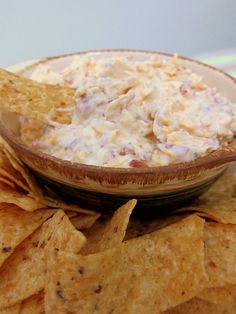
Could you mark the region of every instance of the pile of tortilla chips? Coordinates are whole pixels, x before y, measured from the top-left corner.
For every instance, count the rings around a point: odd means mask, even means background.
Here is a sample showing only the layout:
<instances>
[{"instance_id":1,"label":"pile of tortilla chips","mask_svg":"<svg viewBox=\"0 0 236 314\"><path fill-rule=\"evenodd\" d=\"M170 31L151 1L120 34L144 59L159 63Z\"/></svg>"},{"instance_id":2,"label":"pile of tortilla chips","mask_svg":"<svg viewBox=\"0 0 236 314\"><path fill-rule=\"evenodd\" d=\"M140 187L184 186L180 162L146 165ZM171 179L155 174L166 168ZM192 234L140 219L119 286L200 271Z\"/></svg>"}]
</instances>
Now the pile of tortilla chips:
<instances>
[{"instance_id":1,"label":"pile of tortilla chips","mask_svg":"<svg viewBox=\"0 0 236 314\"><path fill-rule=\"evenodd\" d=\"M111 216L102 216L98 213L85 209L73 204L67 204L44 195L43 191L29 172L6 143L0 139L0 313L16 314L71 313L104 313L108 314L125 313L207 314L211 313L230 314L236 313L236 178L227 174L223 177L204 195L191 206L179 209L166 217L144 221L130 217L137 201L131 200L122 206Z\"/></svg>"}]
</instances>

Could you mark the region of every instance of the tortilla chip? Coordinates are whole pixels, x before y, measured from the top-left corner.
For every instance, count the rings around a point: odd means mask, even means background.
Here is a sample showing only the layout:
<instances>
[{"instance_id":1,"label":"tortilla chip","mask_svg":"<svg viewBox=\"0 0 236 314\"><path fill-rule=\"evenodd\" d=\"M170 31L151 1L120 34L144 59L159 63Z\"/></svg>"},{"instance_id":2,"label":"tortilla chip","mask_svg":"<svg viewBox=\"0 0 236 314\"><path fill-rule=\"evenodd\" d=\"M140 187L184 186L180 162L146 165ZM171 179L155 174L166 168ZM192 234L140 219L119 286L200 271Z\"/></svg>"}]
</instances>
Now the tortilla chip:
<instances>
[{"instance_id":1,"label":"tortilla chip","mask_svg":"<svg viewBox=\"0 0 236 314\"><path fill-rule=\"evenodd\" d=\"M43 314L44 312L44 295L43 291L42 291L35 295L34 295L27 299L22 302L20 309L20 314Z\"/></svg>"},{"instance_id":2,"label":"tortilla chip","mask_svg":"<svg viewBox=\"0 0 236 314\"><path fill-rule=\"evenodd\" d=\"M45 305L46 313L113 313L158 313L188 300L198 293L205 287L206 275L204 265L204 259L203 234L204 220L196 216L187 218L177 223L147 235L121 243L118 247L95 254L84 256L56 250L47 256L47 269L45 293Z\"/></svg>"},{"instance_id":3,"label":"tortilla chip","mask_svg":"<svg viewBox=\"0 0 236 314\"><path fill-rule=\"evenodd\" d=\"M91 228L99 217L100 217L100 215L99 213L95 215L90 215L80 214L73 216L75 217L70 218L71 223L73 224L75 228L79 230Z\"/></svg>"},{"instance_id":4,"label":"tortilla chip","mask_svg":"<svg viewBox=\"0 0 236 314\"><path fill-rule=\"evenodd\" d=\"M45 246L45 238L49 240L47 244L46 249L51 249L55 248L65 250L69 252L78 253L84 245L86 241L85 236L72 225L70 221L66 215L63 211L57 211L57 218L55 215L55 224L45 224L43 232L44 232L43 238L39 242L39 246Z\"/></svg>"},{"instance_id":5,"label":"tortilla chip","mask_svg":"<svg viewBox=\"0 0 236 314\"><path fill-rule=\"evenodd\" d=\"M66 250L70 250L73 252L78 252L86 240L83 235L73 227L68 218L63 211L58 211L53 217L46 222L32 234L21 243L9 257L0 269L0 308L12 305L40 292L44 288L45 272L45 266L44 251L46 246Z\"/></svg>"},{"instance_id":6,"label":"tortilla chip","mask_svg":"<svg viewBox=\"0 0 236 314\"><path fill-rule=\"evenodd\" d=\"M16 113L31 119L39 120L46 123L50 120L59 122L60 123L71 123L71 113L74 108L76 97L75 98L76 89L63 86L46 84L37 82L14 73L12 73L3 69L0 69L0 108L8 111ZM65 109L62 112L61 109Z\"/></svg>"},{"instance_id":7,"label":"tortilla chip","mask_svg":"<svg viewBox=\"0 0 236 314\"><path fill-rule=\"evenodd\" d=\"M0 314L20 314L20 304L17 304L9 307L3 308L5 309L0 309Z\"/></svg>"},{"instance_id":8,"label":"tortilla chip","mask_svg":"<svg viewBox=\"0 0 236 314\"><path fill-rule=\"evenodd\" d=\"M235 314L234 310L236 309L234 305L233 305L229 307L223 308L217 305L201 300L197 298L194 298L189 301L185 303L181 304L174 308L166 311L161 314Z\"/></svg>"},{"instance_id":9,"label":"tortilla chip","mask_svg":"<svg viewBox=\"0 0 236 314\"><path fill-rule=\"evenodd\" d=\"M198 206L192 206L184 208L179 209L176 213L191 213L195 212L200 216L206 218L208 218L214 221L226 224L236 224L236 199L232 198L230 199L224 199L205 204L202 204Z\"/></svg>"},{"instance_id":10,"label":"tortilla chip","mask_svg":"<svg viewBox=\"0 0 236 314\"><path fill-rule=\"evenodd\" d=\"M20 187L24 189L25 191L29 191L29 189L26 182L19 172L15 170L15 169L11 164L8 158L4 152L0 150L0 176L16 184Z\"/></svg>"},{"instance_id":11,"label":"tortilla chip","mask_svg":"<svg viewBox=\"0 0 236 314\"><path fill-rule=\"evenodd\" d=\"M41 202L46 206L56 208L60 208L64 210L65 211L73 211L79 213L90 215L97 215L97 212L87 209L86 209L74 204L68 204L63 202L63 201L51 198L51 197L44 196L43 198L37 198L35 199Z\"/></svg>"},{"instance_id":12,"label":"tortilla chip","mask_svg":"<svg viewBox=\"0 0 236 314\"><path fill-rule=\"evenodd\" d=\"M17 191L8 186L2 182L0 182L0 203L5 203L14 204L27 211L34 211L41 208L44 208L45 206L44 204L32 197L28 194L24 194Z\"/></svg>"},{"instance_id":13,"label":"tortilla chip","mask_svg":"<svg viewBox=\"0 0 236 314\"><path fill-rule=\"evenodd\" d=\"M26 210L32 211L36 209L48 206L55 208L60 208L66 210L71 210L80 213L91 215L95 215L98 214L94 211L82 208L79 206L72 204L67 204L62 201L44 195L41 189L38 185L35 179L29 172L27 168L19 159L12 148L0 137L0 151L3 150L10 162L12 167L17 171L25 181L28 187L27 189L31 192L26 198L30 200L34 199L37 205L32 206L32 209L23 202L22 206L20 206L20 202L16 199L13 203L21 207ZM4 200L1 199L1 192L0 195L0 202Z\"/></svg>"},{"instance_id":14,"label":"tortilla chip","mask_svg":"<svg viewBox=\"0 0 236 314\"><path fill-rule=\"evenodd\" d=\"M236 298L236 285L226 285L228 286L221 287L211 288L203 290L200 294L197 295L198 298L211 303L217 304L223 307L225 307L229 306L233 303Z\"/></svg>"},{"instance_id":15,"label":"tortilla chip","mask_svg":"<svg viewBox=\"0 0 236 314\"><path fill-rule=\"evenodd\" d=\"M11 204L0 204L0 258L0 267L6 259L11 255L18 244L19 244L26 238L31 234L45 221L51 216L55 213L55 210L38 210L33 213L27 212L22 210L16 206Z\"/></svg>"},{"instance_id":16,"label":"tortilla chip","mask_svg":"<svg viewBox=\"0 0 236 314\"><path fill-rule=\"evenodd\" d=\"M133 209L137 203L137 200L132 199L118 209L114 214L111 220L110 220L104 225L99 222L94 224L93 228L83 231L87 239L87 243L81 251L81 254L90 254L102 251L107 249L112 248L118 245L123 241L127 227L129 222L129 218L131 214Z\"/></svg>"},{"instance_id":17,"label":"tortilla chip","mask_svg":"<svg viewBox=\"0 0 236 314\"><path fill-rule=\"evenodd\" d=\"M25 181L27 184L26 189L27 187L27 191L38 197L42 197L42 192L37 183L35 179L30 173L27 167L21 162L19 162L18 158L15 157L15 153L14 152L14 156L12 152L11 153L7 150L4 150L6 155L15 171L18 172Z\"/></svg>"},{"instance_id":18,"label":"tortilla chip","mask_svg":"<svg viewBox=\"0 0 236 314\"><path fill-rule=\"evenodd\" d=\"M236 285L236 270L235 266L236 258L236 225L224 224L210 222L205 224L204 233L205 257L205 262L207 273L209 277L208 287L219 287L227 285Z\"/></svg>"}]
</instances>

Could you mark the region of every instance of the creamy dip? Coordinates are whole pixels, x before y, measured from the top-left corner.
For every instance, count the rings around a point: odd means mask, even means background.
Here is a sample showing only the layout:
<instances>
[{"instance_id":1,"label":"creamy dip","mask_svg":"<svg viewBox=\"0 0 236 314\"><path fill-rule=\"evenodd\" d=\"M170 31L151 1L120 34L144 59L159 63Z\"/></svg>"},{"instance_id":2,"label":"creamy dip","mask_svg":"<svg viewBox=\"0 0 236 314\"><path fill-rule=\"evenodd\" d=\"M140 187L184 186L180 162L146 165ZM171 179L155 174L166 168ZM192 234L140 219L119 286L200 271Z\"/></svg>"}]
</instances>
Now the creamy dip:
<instances>
[{"instance_id":1,"label":"creamy dip","mask_svg":"<svg viewBox=\"0 0 236 314\"><path fill-rule=\"evenodd\" d=\"M216 88L211 88L202 83L202 77L183 67L179 59L175 55L170 62L153 55L147 60L138 61L131 56L117 55L115 56L106 56L97 58L91 55L76 56L69 66L58 72L54 71L49 65L40 64L33 73L31 78L37 81L76 87L77 91L77 101L73 113L72 123L68 125L54 124L46 127L41 138L33 143L39 150L65 160L87 164L111 167L123 167L160 166L193 160L215 150L231 141L236 130L236 104L232 103L217 92Z\"/></svg>"}]
</instances>

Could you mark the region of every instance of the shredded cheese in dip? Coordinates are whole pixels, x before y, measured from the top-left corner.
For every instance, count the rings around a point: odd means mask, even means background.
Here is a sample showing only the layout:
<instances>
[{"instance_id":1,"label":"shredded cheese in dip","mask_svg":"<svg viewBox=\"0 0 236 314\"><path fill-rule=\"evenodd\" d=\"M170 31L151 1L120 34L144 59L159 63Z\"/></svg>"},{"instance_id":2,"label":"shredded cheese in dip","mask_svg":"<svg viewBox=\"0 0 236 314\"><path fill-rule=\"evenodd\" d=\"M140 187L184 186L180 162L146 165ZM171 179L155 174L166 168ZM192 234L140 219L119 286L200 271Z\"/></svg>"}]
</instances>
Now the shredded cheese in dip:
<instances>
[{"instance_id":1,"label":"shredded cheese in dip","mask_svg":"<svg viewBox=\"0 0 236 314\"><path fill-rule=\"evenodd\" d=\"M236 104L232 103L217 92L216 88L211 88L202 83L202 77L183 67L175 55L171 61L167 61L156 56L152 56L147 60L137 60L131 55L125 56L121 54L116 56L107 56L96 58L90 55L76 56L70 65L59 72L55 72L49 65L40 64L34 71L31 78L37 81L76 87L77 91L77 103L74 109L71 125L55 125L46 127L41 138L33 143L39 150L62 159L87 164L114 167L162 166L174 163L190 161L207 154L230 142L233 138L236 130Z\"/></svg>"}]
</instances>

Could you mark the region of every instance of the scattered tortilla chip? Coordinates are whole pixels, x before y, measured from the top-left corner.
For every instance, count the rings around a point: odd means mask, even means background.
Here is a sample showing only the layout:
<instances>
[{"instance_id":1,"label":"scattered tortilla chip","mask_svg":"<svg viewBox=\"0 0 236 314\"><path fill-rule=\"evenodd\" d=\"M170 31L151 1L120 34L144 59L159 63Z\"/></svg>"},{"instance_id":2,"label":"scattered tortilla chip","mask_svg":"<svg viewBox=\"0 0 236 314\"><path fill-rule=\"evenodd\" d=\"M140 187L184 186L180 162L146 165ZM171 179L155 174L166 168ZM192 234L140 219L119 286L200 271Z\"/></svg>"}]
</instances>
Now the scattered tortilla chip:
<instances>
[{"instance_id":1,"label":"scattered tortilla chip","mask_svg":"<svg viewBox=\"0 0 236 314\"><path fill-rule=\"evenodd\" d=\"M76 94L76 89L63 86L46 84L37 82L14 73L12 73L3 69L0 69L0 109L4 109L8 111L16 113L31 119L39 120L46 123L50 120L59 122L60 123L71 123L71 113L74 108L74 105L76 101L75 92Z\"/></svg>"},{"instance_id":2,"label":"scattered tortilla chip","mask_svg":"<svg viewBox=\"0 0 236 314\"><path fill-rule=\"evenodd\" d=\"M28 201L23 200L23 202L19 202L20 194L16 199L14 198L15 202L11 202L15 204L26 210L32 211L36 209L48 206L55 208L60 208L66 210L70 210L90 215L96 215L98 214L94 211L82 208L79 206L72 204L67 204L61 201L44 195L41 189L38 185L35 179L29 172L27 168L19 159L12 148L0 137L0 152L3 151L7 157L11 165L24 181L25 179L25 189L30 191L29 195L22 197L28 199L33 202L35 202L31 200L34 199L36 204L31 208L31 206L27 206L24 202ZM0 201L5 202L1 198L1 192L0 195ZM5 194L5 199L7 198ZM23 203L22 206L19 205ZM11 199L11 197L8 198Z\"/></svg>"},{"instance_id":3,"label":"scattered tortilla chip","mask_svg":"<svg viewBox=\"0 0 236 314\"><path fill-rule=\"evenodd\" d=\"M37 184L35 179L30 173L27 167L21 162L19 162L18 158L15 157L15 152L13 156L12 150L10 154L7 149L5 150L4 150L12 166L24 179L27 184L27 191L32 193L34 196L41 197L43 195L41 190Z\"/></svg>"},{"instance_id":4,"label":"scattered tortilla chip","mask_svg":"<svg viewBox=\"0 0 236 314\"><path fill-rule=\"evenodd\" d=\"M75 228L79 230L91 228L99 217L100 217L100 215L99 213L95 215L90 215L80 214L73 216L75 217L70 218L71 223L73 224Z\"/></svg>"},{"instance_id":5,"label":"scattered tortilla chip","mask_svg":"<svg viewBox=\"0 0 236 314\"><path fill-rule=\"evenodd\" d=\"M118 245L123 241L129 221L129 218L134 208L138 201L134 199L129 201L118 209L113 215L113 217L104 225L99 222L93 226L93 228L83 231L87 239L87 243L81 251L81 254L90 254L102 251L107 249L112 248Z\"/></svg>"},{"instance_id":6,"label":"scattered tortilla chip","mask_svg":"<svg viewBox=\"0 0 236 314\"><path fill-rule=\"evenodd\" d=\"M64 203L61 201L59 201L45 197L40 198L36 197L33 195L29 194L25 194L14 189L0 181L0 203L5 203L14 204L27 211L31 211L32 212L38 209L49 207L57 209L59 208L64 210L67 211L74 211L78 213L81 213L89 215L97 215L97 213L93 211L82 208L76 205L72 205Z\"/></svg>"},{"instance_id":7,"label":"scattered tortilla chip","mask_svg":"<svg viewBox=\"0 0 236 314\"><path fill-rule=\"evenodd\" d=\"M9 257L0 269L0 308L12 305L40 292L44 288L45 270L44 248L47 246L65 250L70 250L77 253L85 242L85 237L73 227L68 218L63 211L58 211L52 218L47 221L31 235L22 242Z\"/></svg>"},{"instance_id":8,"label":"scattered tortilla chip","mask_svg":"<svg viewBox=\"0 0 236 314\"><path fill-rule=\"evenodd\" d=\"M200 216L206 218L208 218L214 221L226 224L236 224L236 199L232 198L230 199L225 199L219 200L206 204L202 204L198 206L192 206L184 208L179 209L176 213L182 213L187 212L185 213L191 212L189 213L195 212Z\"/></svg>"},{"instance_id":9,"label":"scattered tortilla chip","mask_svg":"<svg viewBox=\"0 0 236 314\"><path fill-rule=\"evenodd\" d=\"M47 243L46 248L49 249L55 248L65 250L69 252L78 253L84 245L86 241L85 236L73 226L67 216L62 210L57 212L57 217L55 216L55 224L50 223L44 225L44 239L39 241L39 246L45 246L45 238L49 240Z\"/></svg>"},{"instance_id":10,"label":"scattered tortilla chip","mask_svg":"<svg viewBox=\"0 0 236 314\"><path fill-rule=\"evenodd\" d=\"M204 265L203 228L205 221L195 215L151 234L124 242L116 248L85 256L59 251L51 252L47 258L47 269L45 293L45 305L46 313L108 313L158 313L188 300L198 293L205 287L206 275Z\"/></svg>"},{"instance_id":11,"label":"scattered tortilla chip","mask_svg":"<svg viewBox=\"0 0 236 314\"><path fill-rule=\"evenodd\" d=\"M44 204L32 197L28 194L24 194L17 191L8 186L2 182L0 182L0 203L5 203L14 204L27 211L34 211L41 208L44 208L45 206Z\"/></svg>"},{"instance_id":12,"label":"scattered tortilla chip","mask_svg":"<svg viewBox=\"0 0 236 314\"><path fill-rule=\"evenodd\" d=\"M236 285L236 269L235 265L236 257L236 225L223 224L211 222L205 224L204 233L205 257L205 262L207 273L209 277L208 287L219 287L227 285Z\"/></svg>"},{"instance_id":13,"label":"scattered tortilla chip","mask_svg":"<svg viewBox=\"0 0 236 314\"><path fill-rule=\"evenodd\" d=\"M235 314L235 312L234 312L236 308L234 305L228 306L230 307L223 308L217 305L201 300L197 298L194 298L189 301L185 303L181 304L174 308L170 310L168 310L162 313L163 314Z\"/></svg>"},{"instance_id":14,"label":"scattered tortilla chip","mask_svg":"<svg viewBox=\"0 0 236 314\"><path fill-rule=\"evenodd\" d=\"M5 309L0 309L0 314L20 314L20 304L17 304L9 307L3 308Z\"/></svg>"},{"instance_id":15,"label":"scattered tortilla chip","mask_svg":"<svg viewBox=\"0 0 236 314\"><path fill-rule=\"evenodd\" d=\"M20 314L43 314L44 312L44 295L43 291L42 291L35 295L34 295L27 299L22 302L20 309Z\"/></svg>"},{"instance_id":16,"label":"scattered tortilla chip","mask_svg":"<svg viewBox=\"0 0 236 314\"><path fill-rule=\"evenodd\" d=\"M223 307L226 307L232 304L236 298L236 285L228 285L223 287L209 288L204 290L199 294L197 296L198 298L211 303L217 304Z\"/></svg>"},{"instance_id":17,"label":"scattered tortilla chip","mask_svg":"<svg viewBox=\"0 0 236 314\"><path fill-rule=\"evenodd\" d=\"M72 211L89 215L97 215L97 212L87 209L86 209L74 204L67 204L59 200L49 197L45 196L45 197L37 199L36 197L36 199L41 202L46 206L56 208L60 208L64 210L65 211Z\"/></svg>"},{"instance_id":18,"label":"scattered tortilla chip","mask_svg":"<svg viewBox=\"0 0 236 314\"><path fill-rule=\"evenodd\" d=\"M0 150L0 176L16 184L20 187L27 191L29 191L29 188L25 180L18 171L15 170L15 169L11 164L8 158L4 152Z\"/></svg>"},{"instance_id":19,"label":"scattered tortilla chip","mask_svg":"<svg viewBox=\"0 0 236 314\"><path fill-rule=\"evenodd\" d=\"M12 188L8 185L3 183L4 182L0 182L0 203L5 203L14 204L27 211L33 211L41 208L45 208L47 206L43 203L39 201L41 200L36 199L29 194L25 194L16 190Z\"/></svg>"},{"instance_id":20,"label":"scattered tortilla chip","mask_svg":"<svg viewBox=\"0 0 236 314\"><path fill-rule=\"evenodd\" d=\"M31 234L45 221L51 216L55 213L55 210L38 210L33 213L24 211L14 205L10 204L0 204L0 258L0 267L3 263L14 250L18 244L19 244L26 238Z\"/></svg>"},{"instance_id":21,"label":"scattered tortilla chip","mask_svg":"<svg viewBox=\"0 0 236 314\"><path fill-rule=\"evenodd\" d=\"M27 169L25 166L18 157L15 152L4 139L0 136L0 151L3 156L4 154L4 162L5 163L1 164L0 168L4 169L10 174L10 178L14 179L16 184L21 187L28 192L31 191L39 193L39 195L42 195L39 188L35 186L35 179L30 175L29 174Z\"/></svg>"}]
</instances>

